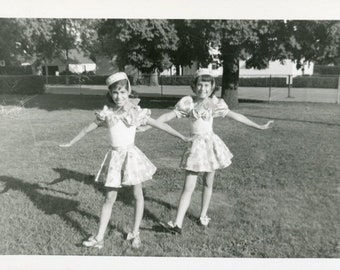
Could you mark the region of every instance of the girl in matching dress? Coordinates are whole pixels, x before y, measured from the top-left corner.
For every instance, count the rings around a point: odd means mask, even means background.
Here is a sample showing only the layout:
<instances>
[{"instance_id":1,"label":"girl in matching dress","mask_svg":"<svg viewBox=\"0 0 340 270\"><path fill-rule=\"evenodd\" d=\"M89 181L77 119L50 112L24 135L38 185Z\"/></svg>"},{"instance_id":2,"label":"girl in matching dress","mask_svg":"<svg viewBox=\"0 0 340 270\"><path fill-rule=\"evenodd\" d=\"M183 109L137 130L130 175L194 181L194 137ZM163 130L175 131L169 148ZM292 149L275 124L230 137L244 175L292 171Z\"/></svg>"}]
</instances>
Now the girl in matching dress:
<instances>
[{"instance_id":1,"label":"girl in matching dress","mask_svg":"<svg viewBox=\"0 0 340 270\"><path fill-rule=\"evenodd\" d=\"M86 135L86 134L100 126L104 126L108 128L111 141L111 148L107 153L96 176L95 181L102 181L106 188L106 198L101 212L99 228L96 235L83 242L83 246L101 248L104 246L104 235L110 219L113 205L116 199L118 191L125 186L132 186L135 200L135 205L134 224L132 232L128 232L127 240L132 241L132 247L139 248L141 244L139 233L139 229L143 214L144 208L144 200L142 188L142 183L151 179L157 168L151 162L134 144L136 128L142 125L150 125L188 142L190 139L182 135L166 124L156 121L149 117L151 113L149 109L141 109L138 105L139 100L129 98L131 91L130 83L126 74L122 72L118 72L108 77L106 83L109 89L109 97L113 101L112 106L104 106L101 112L96 113L96 120L88 126L80 131L78 135L68 143L60 145L62 147L69 147Z\"/></svg>"},{"instance_id":2,"label":"girl in matching dress","mask_svg":"<svg viewBox=\"0 0 340 270\"><path fill-rule=\"evenodd\" d=\"M210 220L207 213L212 193L215 170L224 168L230 166L233 155L225 144L213 131L213 119L216 117L229 117L249 126L259 129L267 129L272 121L264 125L259 125L240 114L230 111L224 100L213 95L215 88L215 82L214 78L208 69L202 69L197 72L192 85L192 88L196 96L185 96L176 104L174 110L159 117L157 121L166 122L175 118L188 118L190 125L192 140L189 144L182 157L180 164L180 168L184 169L186 173L184 185L178 207L176 219L174 222L171 221L167 223L160 222L162 226L172 233L179 234L182 232L182 226L185 215L190 203L192 194L194 190L199 173L203 173L203 186L201 212L198 221L200 225L207 226ZM145 131L150 127L142 127L138 131Z\"/></svg>"}]
</instances>

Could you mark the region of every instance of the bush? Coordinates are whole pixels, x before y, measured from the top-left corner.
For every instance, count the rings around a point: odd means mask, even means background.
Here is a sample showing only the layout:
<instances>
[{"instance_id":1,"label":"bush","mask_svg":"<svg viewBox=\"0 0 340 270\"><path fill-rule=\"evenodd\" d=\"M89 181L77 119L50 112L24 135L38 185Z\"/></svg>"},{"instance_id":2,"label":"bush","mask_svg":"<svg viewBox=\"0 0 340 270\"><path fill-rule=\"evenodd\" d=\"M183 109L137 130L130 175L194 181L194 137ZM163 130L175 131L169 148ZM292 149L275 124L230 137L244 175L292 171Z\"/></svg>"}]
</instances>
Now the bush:
<instances>
[{"instance_id":1,"label":"bush","mask_svg":"<svg viewBox=\"0 0 340 270\"><path fill-rule=\"evenodd\" d=\"M0 67L0 75L32 75L32 70L31 66L7 66L3 67Z\"/></svg>"},{"instance_id":2,"label":"bush","mask_svg":"<svg viewBox=\"0 0 340 270\"><path fill-rule=\"evenodd\" d=\"M324 75L340 75L340 65L335 66L319 65L315 65L314 68L314 74L317 75L317 74Z\"/></svg>"},{"instance_id":3,"label":"bush","mask_svg":"<svg viewBox=\"0 0 340 270\"><path fill-rule=\"evenodd\" d=\"M44 77L40 76L0 76L0 93L19 94L39 94L44 92Z\"/></svg>"},{"instance_id":4,"label":"bush","mask_svg":"<svg viewBox=\"0 0 340 270\"><path fill-rule=\"evenodd\" d=\"M299 76L293 78L293 83L292 87L301 88L338 88L338 76ZM242 87L287 87L286 83L287 79L286 77L258 77L244 78L244 77L239 79L239 86ZM160 85L190 85L193 79L193 76L161 76L159 81ZM216 77L215 79L217 87L222 85L222 77Z\"/></svg>"},{"instance_id":5,"label":"bush","mask_svg":"<svg viewBox=\"0 0 340 270\"><path fill-rule=\"evenodd\" d=\"M337 88L338 86L338 77L336 76L327 76L329 77L322 76L324 77L318 76L300 76L302 77L297 77L293 78L293 87L300 88Z\"/></svg>"},{"instance_id":6,"label":"bush","mask_svg":"<svg viewBox=\"0 0 340 270\"><path fill-rule=\"evenodd\" d=\"M80 74L77 75L48 76L48 84L68 84L72 85L76 84L91 85L105 85L107 76L99 75L90 75ZM301 88L338 88L338 76L329 76L302 76L294 77L292 87ZM287 77L252 77L244 78L245 77L239 79L239 87L287 87L286 81ZM159 85L191 85L194 76L159 76ZM150 75L144 75L138 77L128 76L130 80L131 85L150 85ZM217 87L222 85L222 77L216 77L215 79Z\"/></svg>"},{"instance_id":7,"label":"bush","mask_svg":"<svg viewBox=\"0 0 340 270\"><path fill-rule=\"evenodd\" d=\"M259 77L255 78L240 78L239 81L239 86L248 87L270 87L268 86L275 87L286 87L286 78L280 77L271 77L273 78L267 77Z\"/></svg>"},{"instance_id":8,"label":"bush","mask_svg":"<svg viewBox=\"0 0 340 270\"><path fill-rule=\"evenodd\" d=\"M162 85L191 85L191 84L193 81L194 76L192 75L190 76L160 76L159 79L159 84ZM222 77L216 77L215 80L217 86L221 86L222 81Z\"/></svg>"},{"instance_id":9,"label":"bush","mask_svg":"<svg viewBox=\"0 0 340 270\"><path fill-rule=\"evenodd\" d=\"M48 76L48 84L69 84L73 85L75 84L94 85L105 85L105 83L107 76L103 76L97 75L90 76L81 74L82 75L70 75L52 76Z\"/></svg>"},{"instance_id":10,"label":"bush","mask_svg":"<svg viewBox=\"0 0 340 270\"><path fill-rule=\"evenodd\" d=\"M189 85L192 83L193 77L194 76L160 76L159 79L159 84L164 85Z\"/></svg>"}]
</instances>

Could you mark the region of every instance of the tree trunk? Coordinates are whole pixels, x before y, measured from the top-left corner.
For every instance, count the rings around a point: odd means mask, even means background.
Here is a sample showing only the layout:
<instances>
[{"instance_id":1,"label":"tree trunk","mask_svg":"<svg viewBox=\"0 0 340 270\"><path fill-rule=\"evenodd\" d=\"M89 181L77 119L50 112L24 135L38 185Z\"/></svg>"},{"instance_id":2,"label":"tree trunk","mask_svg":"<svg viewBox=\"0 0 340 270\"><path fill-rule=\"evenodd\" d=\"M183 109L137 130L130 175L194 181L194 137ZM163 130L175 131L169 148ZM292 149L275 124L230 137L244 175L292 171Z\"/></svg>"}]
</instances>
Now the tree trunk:
<instances>
[{"instance_id":1,"label":"tree trunk","mask_svg":"<svg viewBox=\"0 0 340 270\"><path fill-rule=\"evenodd\" d=\"M180 65L175 65L176 71L176 76L180 76L181 75L180 72Z\"/></svg>"},{"instance_id":2,"label":"tree trunk","mask_svg":"<svg viewBox=\"0 0 340 270\"><path fill-rule=\"evenodd\" d=\"M237 47L231 46L222 46L223 73L222 78L222 96L228 105L230 109L234 109L238 107L238 94L239 72L239 59Z\"/></svg>"},{"instance_id":3,"label":"tree trunk","mask_svg":"<svg viewBox=\"0 0 340 270\"><path fill-rule=\"evenodd\" d=\"M158 73L156 69L150 76L150 86L159 86L158 77Z\"/></svg>"}]
</instances>

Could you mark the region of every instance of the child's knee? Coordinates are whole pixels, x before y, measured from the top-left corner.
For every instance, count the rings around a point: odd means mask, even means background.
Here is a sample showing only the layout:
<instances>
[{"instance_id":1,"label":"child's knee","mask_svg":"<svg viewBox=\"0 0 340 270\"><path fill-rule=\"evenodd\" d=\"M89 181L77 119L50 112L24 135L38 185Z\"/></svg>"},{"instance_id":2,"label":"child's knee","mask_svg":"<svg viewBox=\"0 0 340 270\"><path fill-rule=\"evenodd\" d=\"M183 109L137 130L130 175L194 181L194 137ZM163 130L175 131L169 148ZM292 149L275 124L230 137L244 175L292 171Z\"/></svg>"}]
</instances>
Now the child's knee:
<instances>
[{"instance_id":1,"label":"child's knee","mask_svg":"<svg viewBox=\"0 0 340 270\"><path fill-rule=\"evenodd\" d=\"M140 187L138 186L134 187L133 191L133 195L135 200L142 200L144 199L142 187Z\"/></svg>"},{"instance_id":2,"label":"child's knee","mask_svg":"<svg viewBox=\"0 0 340 270\"><path fill-rule=\"evenodd\" d=\"M194 192L195 186L196 185L185 185L183 192L183 193L188 194L192 194Z\"/></svg>"},{"instance_id":3,"label":"child's knee","mask_svg":"<svg viewBox=\"0 0 340 270\"><path fill-rule=\"evenodd\" d=\"M213 182L211 181L212 182L204 181L203 185L205 189L212 189L213 187Z\"/></svg>"},{"instance_id":4,"label":"child's knee","mask_svg":"<svg viewBox=\"0 0 340 270\"><path fill-rule=\"evenodd\" d=\"M115 202L117 195L117 193L115 192L108 192L106 195L105 200L105 204L113 204Z\"/></svg>"}]
</instances>

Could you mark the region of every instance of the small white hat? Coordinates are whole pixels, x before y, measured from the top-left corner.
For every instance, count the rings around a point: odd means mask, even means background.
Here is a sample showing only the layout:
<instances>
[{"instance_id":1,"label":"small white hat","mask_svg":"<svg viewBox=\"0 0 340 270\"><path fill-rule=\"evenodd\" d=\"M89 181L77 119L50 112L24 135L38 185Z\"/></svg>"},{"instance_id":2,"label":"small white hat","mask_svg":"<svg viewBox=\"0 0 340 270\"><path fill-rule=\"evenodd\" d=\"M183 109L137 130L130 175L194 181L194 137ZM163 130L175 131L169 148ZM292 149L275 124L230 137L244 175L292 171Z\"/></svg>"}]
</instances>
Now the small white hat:
<instances>
[{"instance_id":1,"label":"small white hat","mask_svg":"<svg viewBox=\"0 0 340 270\"><path fill-rule=\"evenodd\" d=\"M206 68L202 68L202 69L197 70L195 74L195 78L196 78L203 75L209 75L213 77L215 77L212 71Z\"/></svg>"},{"instance_id":2,"label":"small white hat","mask_svg":"<svg viewBox=\"0 0 340 270\"><path fill-rule=\"evenodd\" d=\"M118 72L109 76L106 80L106 84L108 88L114 83L121 80L127 80L128 86L128 91L130 95L131 91L131 87L130 82L125 72Z\"/></svg>"}]
</instances>

